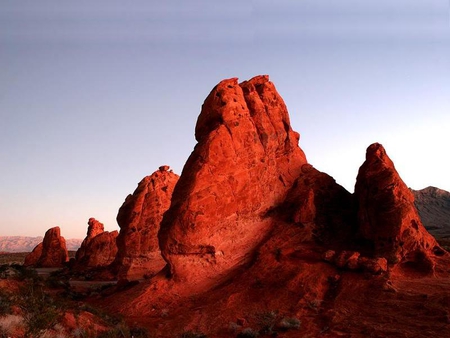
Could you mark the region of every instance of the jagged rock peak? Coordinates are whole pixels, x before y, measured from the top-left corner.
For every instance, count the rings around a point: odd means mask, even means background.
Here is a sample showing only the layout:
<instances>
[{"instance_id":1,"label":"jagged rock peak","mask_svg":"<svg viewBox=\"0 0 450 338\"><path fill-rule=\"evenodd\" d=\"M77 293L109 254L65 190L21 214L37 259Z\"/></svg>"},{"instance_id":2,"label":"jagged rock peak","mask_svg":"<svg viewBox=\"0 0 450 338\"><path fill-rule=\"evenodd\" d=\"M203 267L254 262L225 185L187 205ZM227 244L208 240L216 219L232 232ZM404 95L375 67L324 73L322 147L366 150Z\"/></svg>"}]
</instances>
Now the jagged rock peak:
<instances>
[{"instance_id":1,"label":"jagged rock peak","mask_svg":"<svg viewBox=\"0 0 450 338\"><path fill-rule=\"evenodd\" d=\"M113 267L120 279L125 279L132 280L155 274L165 266L165 262L162 257L160 252L157 235L164 212L166 212L170 205L173 190L179 178L177 174L173 173L168 165L163 165L151 175L147 176L140 181L137 188L132 195L129 195L119 210L117 217L117 221L121 229L117 240L118 246L118 252Z\"/></svg>"},{"instance_id":2,"label":"jagged rock peak","mask_svg":"<svg viewBox=\"0 0 450 338\"><path fill-rule=\"evenodd\" d=\"M284 101L278 93L273 83L269 81L269 75L260 75L239 84L237 77L221 81L212 91L206 99L204 103L196 125L195 133L197 141L201 142L203 138L208 136L222 125L233 135L233 129L239 127L243 122L245 129L250 121L262 145L266 149L283 151L283 147L289 149L298 148L299 134L293 131L290 125L289 115ZM301 155L306 163L306 158L302 150Z\"/></svg>"},{"instance_id":3,"label":"jagged rock peak","mask_svg":"<svg viewBox=\"0 0 450 338\"><path fill-rule=\"evenodd\" d=\"M359 234L373 246L375 256L387 258L390 263L414 261L426 261L431 264L427 255L439 254L443 253L434 238L424 228L414 204L414 196L400 177L382 145L377 142L367 147L366 160L359 170L355 190L355 194L358 204L358 218Z\"/></svg>"},{"instance_id":4,"label":"jagged rock peak","mask_svg":"<svg viewBox=\"0 0 450 338\"><path fill-rule=\"evenodd\" d=\"M197 280L199 285L206 279L212 281L250 260L255 249L269 233L274 220L266 215L270 210L283 202L288 191L301 172L301 166L307 162L304 154L298 145L299 134L292 130L286 106L267 76L258 76L239 84L236 78L221 81L206 98L197 121L195 132L198 143L188 160L173 194L171 207L164 216L159 234L161 250L173 274L180 279Z\"/></svg>"}]
</instances>

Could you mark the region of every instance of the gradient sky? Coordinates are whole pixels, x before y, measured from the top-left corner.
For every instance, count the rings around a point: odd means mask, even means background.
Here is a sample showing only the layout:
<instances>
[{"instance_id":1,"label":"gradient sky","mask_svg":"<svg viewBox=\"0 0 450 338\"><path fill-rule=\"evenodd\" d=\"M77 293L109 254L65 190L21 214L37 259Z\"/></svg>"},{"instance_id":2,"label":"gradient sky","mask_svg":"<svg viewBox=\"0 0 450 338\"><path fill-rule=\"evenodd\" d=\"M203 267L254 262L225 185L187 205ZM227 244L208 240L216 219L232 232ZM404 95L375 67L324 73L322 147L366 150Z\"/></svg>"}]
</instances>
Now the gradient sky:
<instances>
[{"instance_id":1,"label":"gradient sky","mask_svg":"<svg viewBox=\"0 0 450 338\"><path fill-rule=\"evenodd\" d=\"M339 184L352 191L359 166L364 160L366 147L375 142L382 142L406 184L416 190L432 185L450 191L449 133L450 129L450 18L448 0L307 1L122 1L0 1L0 235L43 235L48 228L59 225L65 238L85 238L89 216L104 222L106 230L118 229L115 217L126 196L134 191L139 181L163 164L168 164L179 174L195 144L194 127L204 99L221 79L237 77L242 81L259 74L269 74L288 107L293 128L301 134L300 144L312 165L334 177Z\"/></svg>"}]
</instances>

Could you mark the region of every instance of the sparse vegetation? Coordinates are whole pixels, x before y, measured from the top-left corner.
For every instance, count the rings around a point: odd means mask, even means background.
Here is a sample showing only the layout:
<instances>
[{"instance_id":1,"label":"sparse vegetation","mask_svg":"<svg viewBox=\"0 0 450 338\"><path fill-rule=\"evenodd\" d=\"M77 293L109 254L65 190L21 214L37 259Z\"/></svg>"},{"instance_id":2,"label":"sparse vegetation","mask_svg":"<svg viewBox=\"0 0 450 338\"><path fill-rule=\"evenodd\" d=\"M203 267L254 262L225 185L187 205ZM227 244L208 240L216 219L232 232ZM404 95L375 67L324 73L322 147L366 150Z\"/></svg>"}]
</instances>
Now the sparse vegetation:
<instances>
[{"instance_id":1,"label":"sparse vegetation","mask_svg":"<svg viewBox=\"0 0 450 338\"><path fill-rule=\"evenodd\" d=\"M19 294L18 304L23 311L25 320L26 333L31 336L39 336L40 333L46 329L54 326L57 322L62 311L61 303L57 303L54 299L44 292L43 287L34 280L22 287Z\"/></svg>"},{"instance_id":2,"label":"sparse vegetation","mask_svg":"<svg viewBox=\"0 0 450 338\"><path fill-rule=\"evenodd\" d=\"M0 287L0 338L7 337L15 337L17 332L21 332L17 337L29 337L52 338L56 337L61 338L66 337L95 338L99 337L108 338L147 338L152 337L146 329L138 327L129 327L122 319L111 316L89 305L80 306L72 302L67 296L67 292L59 293L49 292L50 289L68 287L59 275L51 275L46 279L40 278L34 269L26 268L20 265L13 264L0 266L0 278L14 280L19 292L11 292ZM66 312L74 313L76 318L84 312L90 313L110 329L103 332L97 332L91 327L81 327L71 331L59 323Z\"/></svg>"}]
</instances>

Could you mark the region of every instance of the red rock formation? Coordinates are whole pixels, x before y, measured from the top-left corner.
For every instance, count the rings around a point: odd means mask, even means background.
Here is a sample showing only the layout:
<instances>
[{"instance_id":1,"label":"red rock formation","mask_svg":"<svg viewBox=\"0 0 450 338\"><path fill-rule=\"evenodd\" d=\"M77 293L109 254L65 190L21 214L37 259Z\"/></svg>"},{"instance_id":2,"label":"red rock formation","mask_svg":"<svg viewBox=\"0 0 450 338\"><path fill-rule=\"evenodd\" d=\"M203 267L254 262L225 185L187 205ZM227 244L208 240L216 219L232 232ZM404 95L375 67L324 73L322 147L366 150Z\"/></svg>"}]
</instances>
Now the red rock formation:
<instances>
[{"instance_id":1,"label":"red rock formation","mask_svg":"<svg viewBox=\"0 0 450 338\"><path fill-rule=\"evenodd\" d=\"M43 243L41 242L25 257L24 264L22 265L27 266L32 266L36 265L39 260L40 256L41 257L43 249Z\"/></svg>"},{"instance_id":2,"label":"red rock formation","mask_svg":"<svg viewBox=\"0 0 450 338\"><path fill-rule=\"evenodd\" d=\"M196 138L198 143L188 160L174 192L171 206L164 216L159 234L161 250L175 278L195 280L198 287L227 277L227 273L251 260L254 251L270 233L273 223L270 211L283 202L289 189L301 172L301 166L306 163L305 155L298 145L299 134L292 131L286 106L267 76L259 76L239 84L236 78L222 81L214 88L204 102L196 127Z\"/></svg>"},{"instance_id":3,"label":"red rock formation","mask_svg":"<svg viewBox=\"0 0 450 338\"><path fill-rule=\"evenodd\" d=\"M104 232L104 225L100 222L98 221L94 218L90 218L88 221L88 226L87 235L86 237L81 244L80 248L77 250L76 255L76 260L79 261L83 259L84 258L86 254L86 250L89 243L93 238L100 234Z\"/></svg>"},{"instance_id":4,"label":"red rock formation","mask_svg":"<svg viewBox=\"0 0 450 338\"><path fill-rule=\"evenodd\" d=\"M366 155L366 160L359 170L355 189L355 193L359 206L358 212L359 234L373 249L373 256L387 258L389 263L403 262L428 261L427 256L434 253L439 254L444 254L435 240L424 228L414 204L414 196L399 176L393 164L381 144L375 143L368 147Z\"/></svg>"},{"instance_id":5,"label":"red rock formation","mask_svg":"<svg viewBox=\"0 0 450 338\"><path fill-rule=\"evenodd\" d=\"M117 231L110 232L104 231L104 225L94 218L89 218L87 236L83 241L81 246L76 254L75 265L75 269L80 269L104 267L112 263L117 253L117 248L116 239L118 235Z\"/></svg>"},{"instance_id":6,"label":"red rock formation","mask_svg":"<svg viewBox=\"0 0 450 338\"><path fill-rule=\"evenodd\" d=\"M30 254L26 256L24 265L29 266L53 268L54 267L62 267L64 263L68 261L68 252L66 246L65 240L60 234L60 227L55 227L48 230L45 235L42 243L37 246Z\"/></svg>"},{"instance_id":7,"label":"red rock formation","mask_svg":"<svg viewBox=\"0 0 450 338\"><path fill-rule=\"evenodd\" d=\"M132 280L141 278L146 275L150 276L160 271L166 264L161 255L157 236L162 218L165 211L169 208L173 191L178 179L180 177L171 171L169 166L163 165L151 175L146 177L139 183L137 188L132 195L129 195L118 212L117 221L121 229L117 239L118 251L117 256L113 264L119 279L125 279Z\"/></svg>"}]
</instances>

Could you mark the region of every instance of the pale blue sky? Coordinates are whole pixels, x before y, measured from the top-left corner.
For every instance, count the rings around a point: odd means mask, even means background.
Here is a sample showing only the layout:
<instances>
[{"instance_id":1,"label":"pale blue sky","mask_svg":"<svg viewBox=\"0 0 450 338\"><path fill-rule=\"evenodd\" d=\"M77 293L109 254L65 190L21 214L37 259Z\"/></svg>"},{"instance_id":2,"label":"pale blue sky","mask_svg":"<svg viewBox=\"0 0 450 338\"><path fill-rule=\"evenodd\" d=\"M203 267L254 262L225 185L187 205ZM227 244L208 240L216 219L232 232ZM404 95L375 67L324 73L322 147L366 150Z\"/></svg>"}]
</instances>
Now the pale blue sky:
<instances>
[{"instance_id":1,"label":"pale blue sky","mask_svg":"<svg viewBox=\"0 0 450 338\"><path fill-rule=\"evenodd\" d=\"M431 184L450 191L450 161L448 157L450 118L450 29L448 0L346 1L141 1L126 2L105 1L0 1L0 235L43 235L48 228L59 225L65 238L84 238L89 217L94 217L104 223L107 230L118 229L115 217L127 194L132 193L140 179L167 163L179 174L195 144L194 127L204 99L221 79L235 77L245 80L259 74L269 74L288 107L293 128L301 134L300 144L312 165L330 175L352 192L357 172L364 159L366 146L374 142L382 142L408 186L418 190Z\"/></svg>"}]
</instances>

